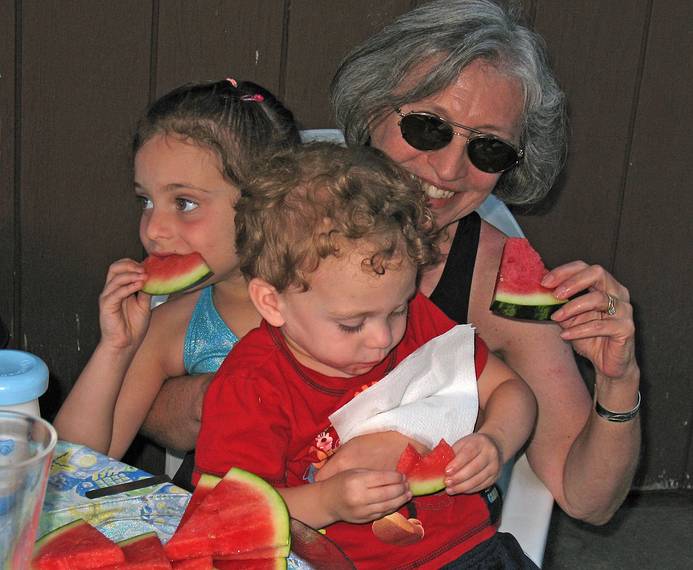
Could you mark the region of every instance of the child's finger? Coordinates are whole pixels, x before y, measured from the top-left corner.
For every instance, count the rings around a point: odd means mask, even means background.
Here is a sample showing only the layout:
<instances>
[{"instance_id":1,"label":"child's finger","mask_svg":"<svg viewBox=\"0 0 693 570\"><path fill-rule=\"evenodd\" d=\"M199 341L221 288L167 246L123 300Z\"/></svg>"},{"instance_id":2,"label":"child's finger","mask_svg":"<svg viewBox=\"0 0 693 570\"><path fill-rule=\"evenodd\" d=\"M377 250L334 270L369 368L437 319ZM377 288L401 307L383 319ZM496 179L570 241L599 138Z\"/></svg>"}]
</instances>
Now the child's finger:
<instances>
[{"instance_id":1,"label":"child's finger","mask_svg":"<svg viewBox=\"0 0 693 570\"><path fill-rule=\"evenodd\" d=\"M136 277L133 279L124 279L122 283L113 283L107 286L101 293L99 297L99 304L102 306L119 303L142 288L144 280Z\"/></svg>"},{"instance_id":2,"label":"child's finger","mask_svg":"<svg viewBox=\"0 0 693 570\"><path fill-rule=\"evenodd\" d=\"M117 274L125 272L131 272L144 273L144 269L143 265L128 258L125 258L118 260L110 265L107 274L107 281Z\"/></svg>"},{"instance_id":3,"label":"child's finger","mask_svg":"<svg viewBox=\"0 0 693 570\"><path fill-rule=\"evenodd\" d=\"M470 492L480 486L484 488L490 485L494 481L499 471L493 465L478 463L450 477L445 480L447 492L452 494L462 492Z\"/></svg>"}]
</instances>

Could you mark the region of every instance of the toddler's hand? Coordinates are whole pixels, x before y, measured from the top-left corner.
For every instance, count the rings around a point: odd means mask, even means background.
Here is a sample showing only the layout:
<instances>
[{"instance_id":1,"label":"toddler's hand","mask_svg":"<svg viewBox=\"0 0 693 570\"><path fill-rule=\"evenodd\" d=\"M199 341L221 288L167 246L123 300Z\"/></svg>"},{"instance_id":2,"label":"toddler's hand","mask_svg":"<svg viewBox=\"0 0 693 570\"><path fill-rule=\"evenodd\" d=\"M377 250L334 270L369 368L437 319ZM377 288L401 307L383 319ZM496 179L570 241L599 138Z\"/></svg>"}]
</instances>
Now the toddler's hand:
<instances>
[{"instance_id":1,"label":"toddler's hand","mask_svg":"<svg viewBox=\"0 0 693 570\"><path fill-rule=\"evenodd\" d=\"M496 442L488 435L481 433L473 433L461 439L452 446L456 456L446 468L446 490L447 494L472 493L478 492L493 484L498 478L502 465L502 459L500 450Z\"/></svg>"},{"instance_id":2,"label":"toddler's hand","mask_svg":"<svg viewBox=\"0 0 693 570\"><path fill-rule=\"evenodd\" d=\"M102 341L117 349L138 347L144 337L148 325L150 313L150 296L140 292L146 277L144 270L141 264L129 259L122 259L113 263L109 268L104 288L99 298L99 316Z\"/></svg>"},{"instance_id":3,"label":"toddler's hand","mask_svg":"<svg viewBox=\"0 0 693 570\"><path fill-rule=\"evenodd\" d=\"M316 474L316 481L326 480L340 472L357 468L380 470L394 470L401 454L409 442L420 452L430 451L418 442L410 439L398 432L392 431L387 431L358 436L350 440L345 444L339 447L337 451Z\"/></svg>"},{"instance_id":4,"label":"toddler's hand","mask_svg":"<svg viewBox=\"0 0 693 570\"><path fill-rule=\"evenodd\" d=\"M411 494L403 475L395 471L382 471L359 469L343 471L320 483L323 487L320 499L336 520L354 523L366 523L377 519L396 510L411 499Z\"/></svg>"}]
</instances>

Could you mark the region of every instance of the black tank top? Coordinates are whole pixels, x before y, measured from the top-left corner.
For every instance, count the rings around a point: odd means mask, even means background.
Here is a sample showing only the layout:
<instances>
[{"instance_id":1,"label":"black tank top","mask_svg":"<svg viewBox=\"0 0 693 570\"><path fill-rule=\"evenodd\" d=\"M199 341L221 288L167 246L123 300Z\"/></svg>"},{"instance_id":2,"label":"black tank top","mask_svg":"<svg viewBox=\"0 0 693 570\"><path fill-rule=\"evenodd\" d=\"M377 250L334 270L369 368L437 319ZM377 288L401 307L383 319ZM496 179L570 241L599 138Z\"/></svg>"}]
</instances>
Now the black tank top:
<instances>
[{"instance_id":1,"label":"black tank top","mask_svg":"<svg viewBox=\"0 0 693 570\"><path fill-rule=\"evenodd\" d=\"M451 319L459 323L468 323L469 302L473 273L478 247L481 223L481 217L474 212L459 220L458 225L440 280L429 298Z\"/></svg>"}]
</instances>

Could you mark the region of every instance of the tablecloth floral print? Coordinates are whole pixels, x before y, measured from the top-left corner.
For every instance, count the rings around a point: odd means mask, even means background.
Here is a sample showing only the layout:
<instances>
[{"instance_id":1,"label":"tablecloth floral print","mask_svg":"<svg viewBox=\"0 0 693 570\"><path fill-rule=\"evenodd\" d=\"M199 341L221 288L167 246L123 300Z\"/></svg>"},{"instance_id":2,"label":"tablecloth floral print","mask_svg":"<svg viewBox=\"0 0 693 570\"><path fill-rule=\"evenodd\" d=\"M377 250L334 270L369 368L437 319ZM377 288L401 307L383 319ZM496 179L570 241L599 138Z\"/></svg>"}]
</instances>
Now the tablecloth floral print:
<instances>
[{"instance_id":1,"label":"tablecloth floral print","mask_svg":"<svg viewBox=\"0 0 693 570\"><path fill-rule=\"evenodd\" d=\"M38 537L78 518L84 518L115 542L146 532L156 531L162 541L168 540L175 530L190 497L189 493L171 483L167 483L96 499L88 499L85 495L88 491L150 477L150 473L128 465L99 453L85 446L59 441L55 450L38 535Z\"/></svg>"}]
</instances>

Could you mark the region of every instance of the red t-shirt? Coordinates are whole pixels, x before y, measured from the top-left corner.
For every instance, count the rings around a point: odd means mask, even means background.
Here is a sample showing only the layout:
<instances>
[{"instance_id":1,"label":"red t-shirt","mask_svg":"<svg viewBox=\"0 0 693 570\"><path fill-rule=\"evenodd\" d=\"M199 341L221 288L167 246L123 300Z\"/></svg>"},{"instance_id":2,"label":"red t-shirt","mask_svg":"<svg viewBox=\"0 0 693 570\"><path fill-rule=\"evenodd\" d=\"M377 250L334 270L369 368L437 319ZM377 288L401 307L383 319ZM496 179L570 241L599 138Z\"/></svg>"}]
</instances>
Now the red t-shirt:
<instances>
[{"instance_id":1,"label":"red t-shirt","mask_svg":"<svg viewBox=\"0 0 693 570\"><path fill-rule=\"evenodd\" d=\"M195 483L202 472L222 476L233 466L253 472L277 487L290 487L311 483L315 472L339 446L338 437L327 417L362 391L382 378L400 362L422 345L456 325L420 293L410 303L407 328L403 339L385 360L366 374L350 378L325 376L301 365L289 351L280 330L264 322L240 341L229 354L215 376L205 396L200 434L196 446ZM415 516L424 524L425 538L418 543L403 547L383 543L373 535L369 524L336 523L326 528L327 535L338 544L359 568L382 568L385 560L388 568L427 567L436 568L458 557L495 533L486 505L479 494L450 496L440 493L414 499ZM485 365L488 353L485 343L476 337L475 363L478 376ZM401 511L406 517L414 515L404 507Z\"/></svg>"}]
</instances>

